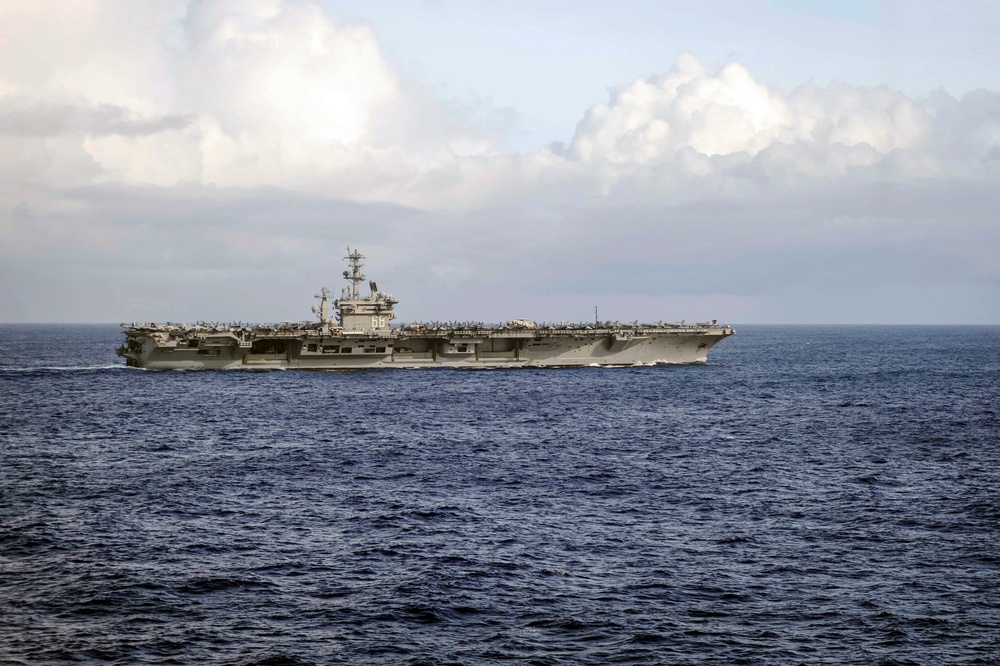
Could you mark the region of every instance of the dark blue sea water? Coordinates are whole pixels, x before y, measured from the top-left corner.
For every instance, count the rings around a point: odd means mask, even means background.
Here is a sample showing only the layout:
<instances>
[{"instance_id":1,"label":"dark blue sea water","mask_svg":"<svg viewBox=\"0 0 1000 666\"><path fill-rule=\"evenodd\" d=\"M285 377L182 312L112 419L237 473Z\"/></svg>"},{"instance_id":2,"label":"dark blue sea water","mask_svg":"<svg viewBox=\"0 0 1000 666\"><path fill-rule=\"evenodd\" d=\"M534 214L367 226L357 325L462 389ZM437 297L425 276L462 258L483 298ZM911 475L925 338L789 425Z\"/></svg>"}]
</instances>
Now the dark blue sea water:
<instances>
[{"instance_id":1,"label":"dark blue sea water","mask_svg":"<svg viewBox=\"0 0 1000 666\"><path fill-rule=\"evenodd\" d=\"M3 663L230 664L469 664L515 662L539 664L1000 664L1000 327L746 327L714 349L706 366L562 370L159 373L124 368L113 354L120 333L108 326L8 327L0 327L0 659Z\"/></svg>"}]
</instances>

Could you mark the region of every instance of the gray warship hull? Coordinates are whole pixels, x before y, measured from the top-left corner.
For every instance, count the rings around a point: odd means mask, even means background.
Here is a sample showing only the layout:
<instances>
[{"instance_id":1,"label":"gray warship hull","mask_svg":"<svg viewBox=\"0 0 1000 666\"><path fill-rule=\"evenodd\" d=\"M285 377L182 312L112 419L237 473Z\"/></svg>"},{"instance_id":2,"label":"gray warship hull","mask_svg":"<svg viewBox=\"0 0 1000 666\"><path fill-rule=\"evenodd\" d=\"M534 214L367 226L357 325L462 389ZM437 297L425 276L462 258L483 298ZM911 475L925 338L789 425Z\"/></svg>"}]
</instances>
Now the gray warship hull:
<instances>
[{"instance_id":1,"label":"gray warship hull","mask_svg":"<svg viewBox=\"0 0 1000 666\"><path fill-rule=\"evenodd\" d=\"M330 290L325 287L317 297L321 302L312 308L319 321L270 325L225 325L123 324L126 340L118 350L129 366L158 370L296 369L311 370L351 370L371 368L415 368L438 367L471 368L512 367L622 366L706 362L709 348L735 332L731 327L711 323L687 324L596 322L589 324L538 325L527 320L508 320L506 324L487 326L477 322L422 323L394 326L396 299L370 282L371 292L367 297L360 294L362 254L348 249L349 270L342 275L351 283L330 308Z\"/></svg>"},{"instance_id":2,"label":"gray warship hull","mask_svg":"<svg viewBox=\"0 0 1000 666\"><path fill-rule=\"evenodd\" d=\"M494 328L472 329L396 330L380 335L324 335L321 330L265 329L200 330L196 327L142 326L130 326L126 331L126 342L119 351L129 366L160 370L265 369L343 370L392 367L399 368L453 367L458 368L515 367L623 366L706 362L709 348L735 332L731 327L687 326L624 329L544 328L525 330Z\"/></svg>"}]
</instances>

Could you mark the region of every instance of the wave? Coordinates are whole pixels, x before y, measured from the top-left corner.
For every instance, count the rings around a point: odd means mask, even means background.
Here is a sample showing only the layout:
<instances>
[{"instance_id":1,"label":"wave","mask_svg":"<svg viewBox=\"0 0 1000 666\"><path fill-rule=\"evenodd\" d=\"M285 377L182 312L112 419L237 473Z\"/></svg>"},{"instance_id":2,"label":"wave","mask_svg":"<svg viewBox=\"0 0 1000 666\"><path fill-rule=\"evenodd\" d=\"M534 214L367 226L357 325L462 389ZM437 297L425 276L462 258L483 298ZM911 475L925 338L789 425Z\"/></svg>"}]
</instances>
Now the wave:
<instances>
[{"instance_id":1,"label":"wave","mask_svg":"<svg viewBox=\"0 0 1000 666\"><path fill-rule=\"evenodd\" d=\"M0 367L0 373L8 372L13 373L38 372L71 372L86 371L109 370L145 370L142 368L132 368L123 364L106 364L102 365L61 366L37 366L15 367Z\"/></svg>"}]
</instances>

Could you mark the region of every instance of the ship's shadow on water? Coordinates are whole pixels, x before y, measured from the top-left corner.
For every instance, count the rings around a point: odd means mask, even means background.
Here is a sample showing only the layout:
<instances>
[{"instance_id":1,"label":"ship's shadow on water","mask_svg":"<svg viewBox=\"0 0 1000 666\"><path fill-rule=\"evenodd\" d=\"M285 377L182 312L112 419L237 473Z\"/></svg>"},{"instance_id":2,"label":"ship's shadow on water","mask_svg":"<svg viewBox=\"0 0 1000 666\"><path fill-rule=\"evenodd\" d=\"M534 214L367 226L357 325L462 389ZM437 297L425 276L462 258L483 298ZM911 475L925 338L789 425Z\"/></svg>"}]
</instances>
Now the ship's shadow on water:
<instances>
[{"instance_id":1,"label":"ship's shadow on water","mask_svg":"<svg viewBox=\"0 0 1000 666\"><path fill-rule=\"evenodd\" d=\"M313 372L144 372L116 364L117 328L96 327L0 327L0 599L3 603L0 658L3 663L233 664L478 663L990 664L1000 655L1000 446L1000 329L951 327L746 327L713 350L708 365L555 369Z\"/></svg>"}]
</instances>

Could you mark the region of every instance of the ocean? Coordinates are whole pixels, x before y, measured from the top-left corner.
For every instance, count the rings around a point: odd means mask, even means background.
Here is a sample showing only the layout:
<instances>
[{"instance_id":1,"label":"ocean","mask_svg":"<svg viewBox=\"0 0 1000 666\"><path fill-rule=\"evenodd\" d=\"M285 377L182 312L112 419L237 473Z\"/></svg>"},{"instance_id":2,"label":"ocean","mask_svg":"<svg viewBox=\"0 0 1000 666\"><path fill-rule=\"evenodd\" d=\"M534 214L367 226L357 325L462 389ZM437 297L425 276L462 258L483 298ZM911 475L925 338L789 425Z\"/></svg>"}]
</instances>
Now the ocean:
<instances>
[{"instance_id":1,"label":"ocean","mask_svg":"<svg viewBox=\"0 0 1000 666\"><path fill-rule=\"evenodd\" d=\"M1000 664L1000 327L747 326L712 350L706 365L621 368L311 372L151 372L126 368L113 353L122 336L115 326L0 326L0 664L493 664Z\"/></svg>"}]
</instances>

